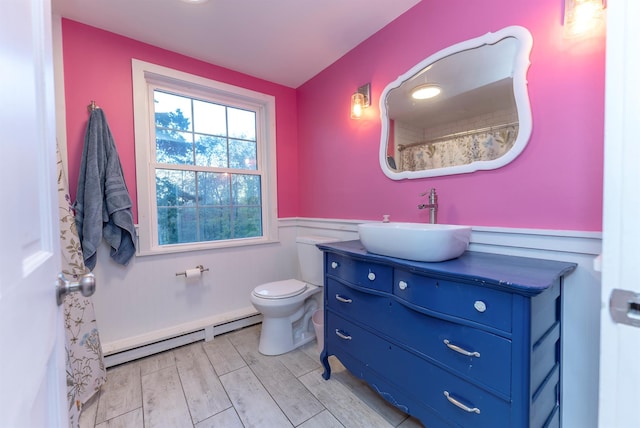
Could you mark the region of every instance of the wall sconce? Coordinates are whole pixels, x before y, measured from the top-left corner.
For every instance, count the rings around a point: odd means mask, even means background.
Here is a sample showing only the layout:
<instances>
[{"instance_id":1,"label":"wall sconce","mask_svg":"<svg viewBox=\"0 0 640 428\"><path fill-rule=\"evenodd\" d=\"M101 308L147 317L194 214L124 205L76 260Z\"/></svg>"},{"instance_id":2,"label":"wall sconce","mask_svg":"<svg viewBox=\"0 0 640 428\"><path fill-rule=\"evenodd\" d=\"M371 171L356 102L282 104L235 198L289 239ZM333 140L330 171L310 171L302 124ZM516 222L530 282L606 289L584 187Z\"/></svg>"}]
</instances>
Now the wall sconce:
<instances>
[{"instance_id":1,"label":"wall sconce","mask_svg":"<svg viewBox=\"0 0 640 428\"><path fill-rule=\"evenodd\" d=\"M351 119L360 119L362 115L364 109L370 106L371 99L370 94L370 82L358 88L359 89L351 96Z\"/></svg>"},{"instance_id":2,"label":"wall sconce","mask_svg":"<svg viewBox=\"0 0 640 428\"><path fill-rule=\"evenodd\" d=\"M590 32L598 28L604 22L604 16L605 0L564 0L565 9L564 12L564 32L567 37L573 37L582 35Z\"/></svg>"}]
</instances>

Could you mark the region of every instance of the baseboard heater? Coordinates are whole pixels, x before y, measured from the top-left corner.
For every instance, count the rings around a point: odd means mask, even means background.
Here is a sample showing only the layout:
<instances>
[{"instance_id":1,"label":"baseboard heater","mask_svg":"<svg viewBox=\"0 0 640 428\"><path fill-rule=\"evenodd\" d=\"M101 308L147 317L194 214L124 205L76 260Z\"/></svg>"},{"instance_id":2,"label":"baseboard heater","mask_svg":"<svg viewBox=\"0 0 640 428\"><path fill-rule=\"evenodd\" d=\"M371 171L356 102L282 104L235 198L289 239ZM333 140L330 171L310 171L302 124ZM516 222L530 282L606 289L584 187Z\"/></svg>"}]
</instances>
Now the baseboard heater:
<instances>
[{"instance_id":1,"label":"baseboard heater","mask_svg":"<svg viewBox=\"0 0 640 428\"><path fill-rule=\"evenodd\" d=\"M263 322L261 313L242 318L214 325L210 325L194 331L160 340L133 348L109 354L104 356L104 361L106 368L111 367L132 361L202 340L207 341L213 340L215 336Z\"/></svg>"}]
</instances>

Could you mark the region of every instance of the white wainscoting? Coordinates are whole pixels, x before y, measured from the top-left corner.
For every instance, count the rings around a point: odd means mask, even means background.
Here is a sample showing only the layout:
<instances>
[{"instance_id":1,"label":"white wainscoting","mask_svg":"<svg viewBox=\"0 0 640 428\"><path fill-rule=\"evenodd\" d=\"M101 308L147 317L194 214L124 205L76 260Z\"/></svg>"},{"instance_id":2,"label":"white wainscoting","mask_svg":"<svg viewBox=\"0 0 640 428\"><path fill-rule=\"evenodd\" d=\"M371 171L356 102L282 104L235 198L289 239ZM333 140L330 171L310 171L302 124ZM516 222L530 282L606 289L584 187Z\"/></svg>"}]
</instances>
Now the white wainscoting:
<instances>
[{"instance_id":1,"label":"white wainscoting","mask_svg":"<svg viewBox=\"0 0 640 428\"><path fill-rule=\"evenodd\" d=\"M106 365L113 365L204 338L211 338L214 330L221 331L220 326L243 319L254 323L262 320L250 302L249 296L254 287L265 282L298 277L298 270L295 243L296 230L295 221L282 220L279 227L279 242L252 246L148 256L134 257L126 268L116 264L109 258L109 248L104 245L98 250L98 262L94 271L97 281L97 288L93 299ZM209 269L198 278L187 278L176 274L199 265Z\"/></svg>"},{"instance_id":2,"label":"white wainscoting","mask_svg":"<svg viewBox=\"0 0 640 428\"><path fill-rule=\"evenodd\" d=\"M319 235L335 237L345 240L358 239L357 224L366 220L286 218L279 220L279 243L256 246L155 256L136 257L127 268L116 265L109 259L108 248L101 248L96 273L98 283L94 304L107 365L117 364L197 340L210 339L222 332L261 321L249 300L249 293L257 284L299 276L295 240L298 235ZM594 260L601 251L601 233L485 227L474 227L469 250L474 251L575 262L579 267L565 279L563 290L563 389L561 393L563 408L562 418L563 426L596 427L598 402L599 341L600 319L600 274L594 270ZM201 264L210 270L200 278L188 279L174 274Z\"/></svg>"}]
</instances>

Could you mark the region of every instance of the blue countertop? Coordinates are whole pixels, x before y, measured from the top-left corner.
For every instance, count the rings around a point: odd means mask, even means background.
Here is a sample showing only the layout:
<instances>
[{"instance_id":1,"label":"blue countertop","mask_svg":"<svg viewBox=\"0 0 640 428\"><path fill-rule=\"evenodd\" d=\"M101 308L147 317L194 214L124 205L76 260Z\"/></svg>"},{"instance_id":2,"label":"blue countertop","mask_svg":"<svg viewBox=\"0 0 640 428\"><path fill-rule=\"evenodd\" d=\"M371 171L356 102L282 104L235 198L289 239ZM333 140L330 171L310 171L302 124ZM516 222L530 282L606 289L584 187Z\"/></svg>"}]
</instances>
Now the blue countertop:
<instances>
[{"instance_id":1,"label":"blue countertop","mask_svg":"<svg viewBox=\"0 0 640 428\"><path fill-rule=\"evenodd\" d=\"M408 269L413 272L439 276L443 278L464 280L469 281L492 288L512 291L527 295L535 295L552 286L558 278L571 272L577 267L576 263L529 258L468 251L458 258L442 262L433 263L413 261L378 255L368 252L359 240L354 240L317 245L320 249L393 266Z\"/></svg>"}]
</instances>

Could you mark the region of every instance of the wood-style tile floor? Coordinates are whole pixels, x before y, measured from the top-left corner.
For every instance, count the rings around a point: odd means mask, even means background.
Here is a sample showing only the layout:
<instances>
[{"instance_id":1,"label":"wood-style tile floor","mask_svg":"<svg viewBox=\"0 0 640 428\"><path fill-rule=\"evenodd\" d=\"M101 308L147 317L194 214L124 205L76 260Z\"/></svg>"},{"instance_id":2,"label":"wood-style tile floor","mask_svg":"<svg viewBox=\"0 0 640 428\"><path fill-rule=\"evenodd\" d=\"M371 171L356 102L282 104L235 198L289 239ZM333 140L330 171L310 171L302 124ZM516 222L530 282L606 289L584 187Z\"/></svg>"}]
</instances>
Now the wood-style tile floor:
<instances>
[{"instance_id":1,"label":"wood-style tile floor","mask_svg":"<svg viewBox=\"0 0 640 428\"><path fill-rule=\"evenodd\" d=\"M81 428L201 428L210 427L233 428L240 427L270 428L291 427L312 428L355 427L372 428L385 427L418 428L422 425L386 402L364 383L350 374L337 359L331 357L332 376L327 382L321 377L322 369L315 341L289 353L278 356L264 356L258 352L260 324L215 337L212 342L199 342L108 369L106 383L98 394L84 407L80 422Z\"/></svg>"}]
</instances>

